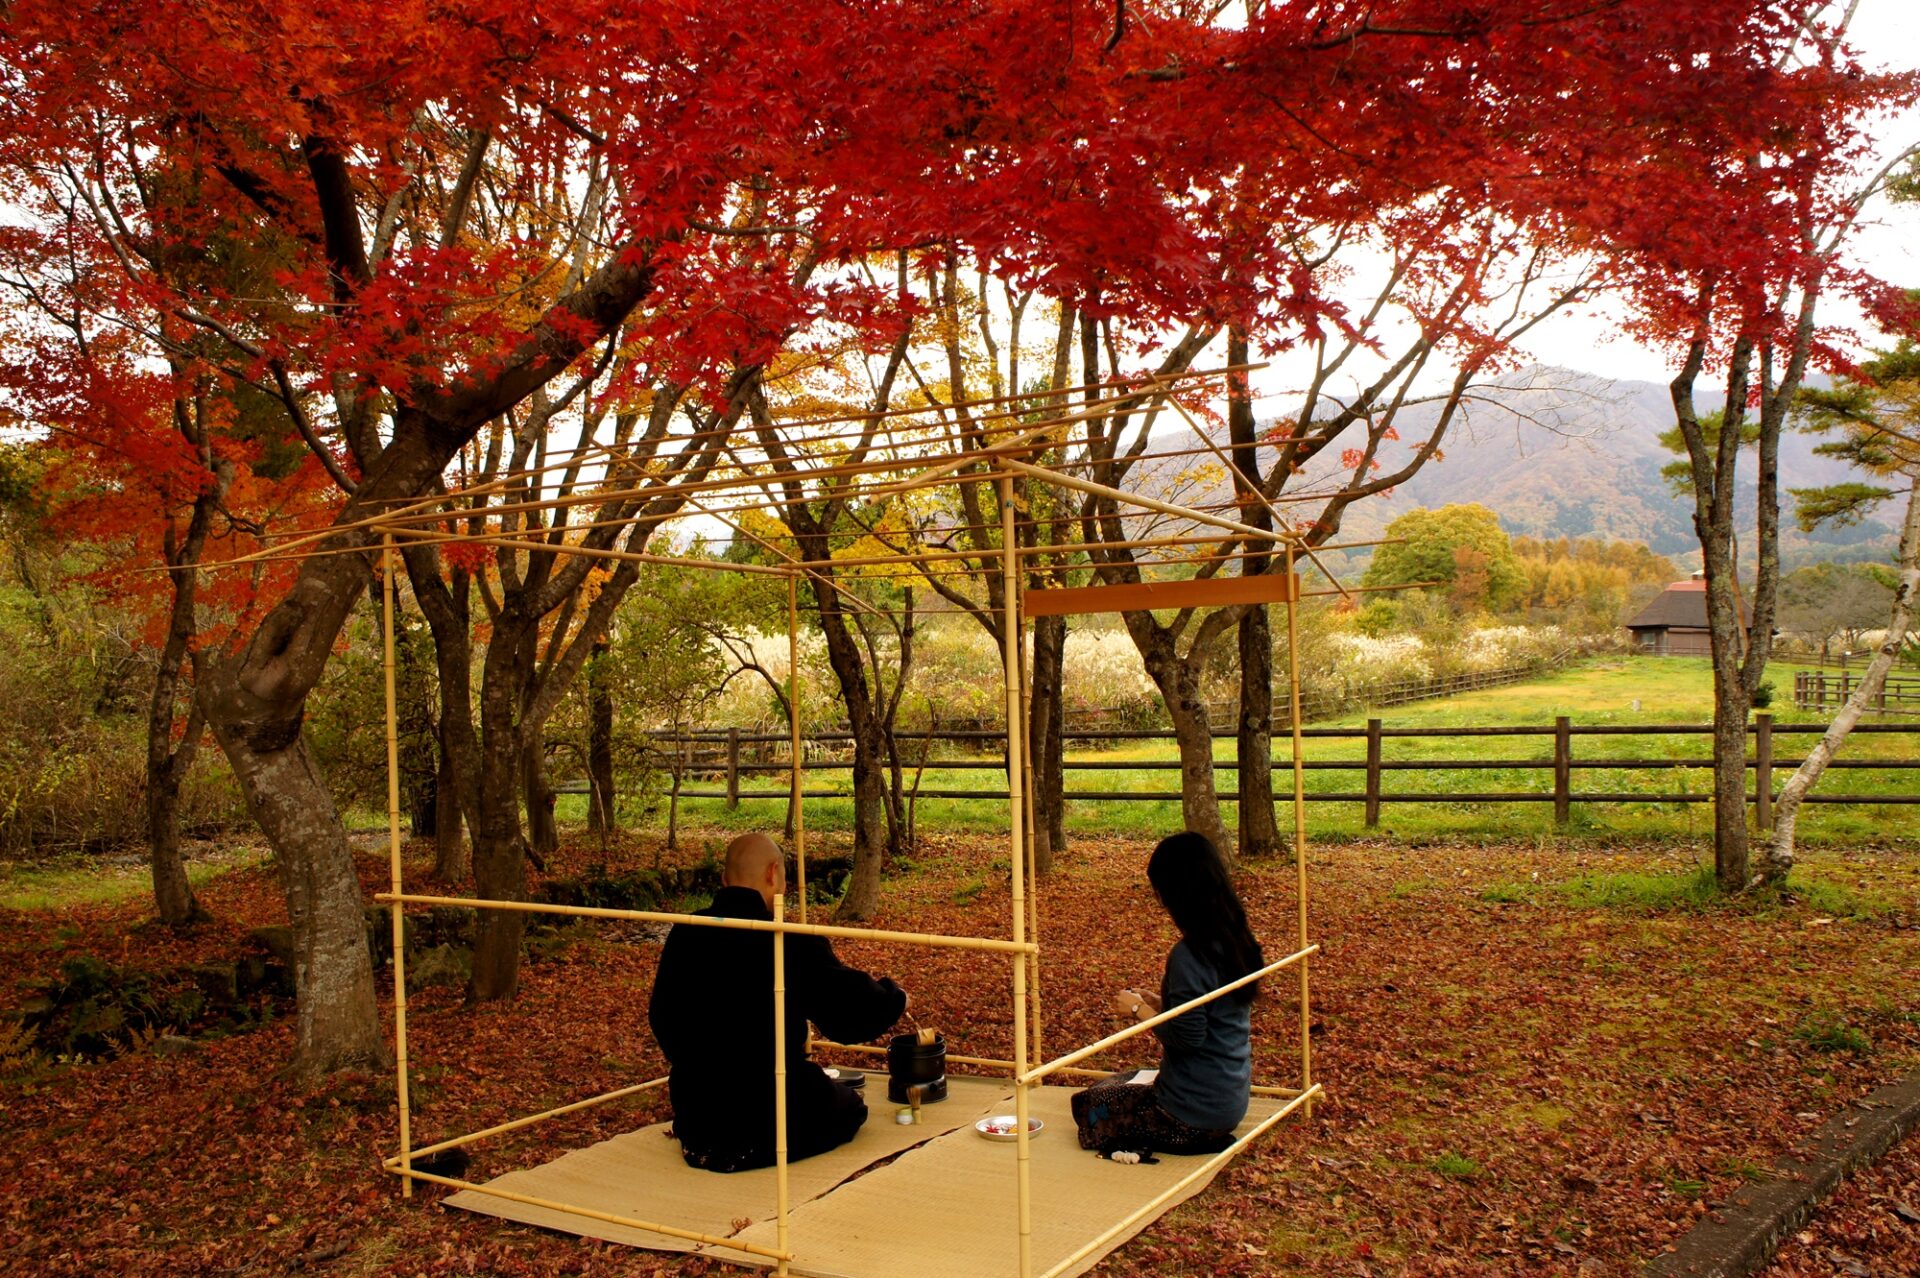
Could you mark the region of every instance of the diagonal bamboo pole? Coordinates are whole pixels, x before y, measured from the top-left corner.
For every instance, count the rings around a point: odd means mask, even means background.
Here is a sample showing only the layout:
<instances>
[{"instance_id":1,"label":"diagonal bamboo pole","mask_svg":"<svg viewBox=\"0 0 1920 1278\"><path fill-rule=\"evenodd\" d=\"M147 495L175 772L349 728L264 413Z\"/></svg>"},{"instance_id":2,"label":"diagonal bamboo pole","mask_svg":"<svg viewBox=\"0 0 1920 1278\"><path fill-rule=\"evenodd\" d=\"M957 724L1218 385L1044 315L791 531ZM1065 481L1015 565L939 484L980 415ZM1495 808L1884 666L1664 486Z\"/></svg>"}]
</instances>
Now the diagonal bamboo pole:
<instances>
[{"instance_id":1,"label":"diagonal bamboo pole","mask_svg":"<svg viewBox=\"0 0 1920 1278\"><path fill-rule=\"evenodd\" d=\"M469 1144L553 1118L665 1086L670 1078L664 1076L601 1094L521 1118L505 1122L412 1150L412 1159L422 1159L451 1148ZM396 1156L383 1160L383 1166L390 1170L398 1170L401 1159Z\"/></svg>"},{"instance_id":2,"label":"diagonal bamboo pole","mask_svg":"<svg viewBox=\"0 0 1920 1278\"><path fill-rule=\"evenodd\" d=\"M376 893L374 899L383 904L397 901L407 904L456 907L572 917L619 919L690 926L798 934L936 948L984 950L1005 953L1025 953L1033 947L1027 941L786 922L776 925L768 920L598 907L563 906L536 902L414 894Z\"/></svg>"},{"instance_id":3,"label":"diagonal bamboo pole","mask_svg":"<svg viewBox=\"0 0 1920 1278\"><path fill-rule=\"evenodd\" d=\"M1136 1022L1091 1044L1024 1071L1019 1080L1035 1086L1049 1076L1230 993L1290 966L1304 963L1318 946L1309 946L1183 1003Z\"/></svg>"},{"instance_id":4,"label":"diagonal bamboo pole","mask_svg":"<svg viewBox=\"0 0 1920 1278\"><path fill-rule=\"evenodd\" d=\"M791 1260L790 1256L782 1256L778 1250L736 1238L722 1237L582 1207L554 1200L507 1191L488 1185L414 1170L396 1172L410 1182L416 1180L611 1224L742 1252L772 1260Z\"/></svg>"},{"instance_id":5,"label":"diagonal bamboo pole","mask_svg":"<svg viewBox=\"0 0 1920 1278\"><path fill-rule=\"evenodd\" d=\"M1008 469L1033 478L1156 512L1231 531L1255 540L1267 542L1287 542L1290 534L1259 529L1249 525L1091 481L1079 479L1056 470L1029 464L1010 457L1002 457L999 462Z\"/></svg>"},{"instance_id":6,"label":"diagonal bamboo pole","mask_svg":"<svg viewBox=\"0 0 1920 1278\"><path fill-rule=\"evenodd\" d=\"M1310 1106L1314 1092L1308 1092L1290 1100L1227 1148L1199 1165L1123 1219L1110 1227L1050 1268L1042 1278L1059 1278L1077 1272L1087 1257L1096 1255L1112 1240L1125 1238L1128 1232L1144 1221L1150 1221L1196 1182L1214 1173L1246 1148L1250 1143L1302 1105Z\"/></svg>"},{"instance_id":7,"label":"diagonal bamboo pole","mask_svg":"<svg viewBox=\"0 0 1920 1278\"><path fill-rule=\"evenodd\" d=\"M1011 873L1011 929L1014 942L1025 945L1026 917L1022 798L1019 783L1024 753L1021 695L1018 561L1015 554L1015 511L1011 480L1002 478L998 483L1002 518L1003 670L1009 779L1009 858ZM1032 1214L1029 1118L1030 1104L1029 1087L1016 1078L1016 1177L1019 1278L1032 1278ZM1017 953L1012 960L1013 1057L1023 1075L1029 1066L1028 1025L1027 955Z\"/></svg>"},{"instance_id":8,"label":"diagonal bamboo pole","mask_svg":"<svg viewBox=\"0 0 1920 1278\"><path fill-rule=\"evenodd\" d=\"M888 1048L867 1044L846 1044L824 1039L813 1039L812 1046L823 1051L839 1051L875 1056L887 1056ZM998 1071L1013 1071L1014 1063L1009 1060L948 1054L944 1059L948 1063ZM1050 1073L1078 1078L1103 1079L1111 1077L1113 1071L1062 1065ZM1252 1095L1290 1098L1301 1094L1297 1088L1255 1084L1249 1089Z\"/></svg>"},{"instance_id":9,"label":"diagonal bamboo pole","mask_svg":"<svg viewBox=\"0 0 1920 1278\"><path fill-rule=\"evenodd\" d=\"M388 798L390 880L392 893L398 898L403 889L399 802L395 655L395 568L392 536L383 538L382 555L383 600L383 652ZM406 1012L404 907L397 899L391 906L396 1054L395 1061L399 1135L399 1163L404 1170L412 1170ZM412 1180L402 1177L403 1197L412 1197Z\"/></svg>"}]
</instances>

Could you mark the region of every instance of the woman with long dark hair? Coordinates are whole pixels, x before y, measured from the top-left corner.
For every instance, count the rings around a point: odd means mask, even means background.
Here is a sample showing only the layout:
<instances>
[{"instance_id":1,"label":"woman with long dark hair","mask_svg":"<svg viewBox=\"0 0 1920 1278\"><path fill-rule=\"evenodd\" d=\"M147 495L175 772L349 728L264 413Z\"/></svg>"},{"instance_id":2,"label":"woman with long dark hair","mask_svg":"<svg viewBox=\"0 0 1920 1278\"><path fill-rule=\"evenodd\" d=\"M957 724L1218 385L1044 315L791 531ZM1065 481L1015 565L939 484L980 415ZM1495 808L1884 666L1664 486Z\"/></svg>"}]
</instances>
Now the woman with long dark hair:
<instances>
[{"instance_id":1,"label":"woman with long dark hair","mask_svg":"<svg viewBox=\"0 0 1920 1278\"><path fill-rule=\"evenodd\" d=\"M1251 1084L1250 1011L1259 983L1253 982L1153 1028L1164 1049L1159 1069L1148 1082L1139 1071L1117 1075L1073 1096L1072 1105L1082 1147L1127 1160L1151 1159L1155 1151L1178 1154L1214 1153L1227 1147L1248 1106ZM1148 879L1182 937L1169 954L1158 993L1123 990L1115 997L1121 1012L1142 1020L1201 996L1266 966L1219 852L1200 833L1184 832L1160 841L1148 863Z\"/></svg>"}]
</instances>

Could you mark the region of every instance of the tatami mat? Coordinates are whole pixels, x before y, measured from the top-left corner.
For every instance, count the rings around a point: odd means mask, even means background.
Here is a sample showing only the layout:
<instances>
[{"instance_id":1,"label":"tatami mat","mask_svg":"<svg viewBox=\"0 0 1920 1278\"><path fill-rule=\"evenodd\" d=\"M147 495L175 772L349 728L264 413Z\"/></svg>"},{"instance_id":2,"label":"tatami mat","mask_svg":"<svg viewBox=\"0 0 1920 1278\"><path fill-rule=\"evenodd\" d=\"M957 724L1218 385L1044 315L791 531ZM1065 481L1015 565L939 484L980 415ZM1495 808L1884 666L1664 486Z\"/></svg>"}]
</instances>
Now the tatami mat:
<instances>
[{"instance_id":1,"label":"tatami mat","mask_svg":"<svg viewBox=\"0 0 1920 1278\"><path fill-rule=\"evenodd\" d=\"M902 1127L890 1122L891 1107L881 1107L851 1145L790 1166L792 1272L822 1278L973 1278L1017 1272L1016 1145L980 1140L971 1125L981 1115L1011 1111L1011 1093L1004 1081L952 1077L949 1101L926 1109L922 1126ZM771 1169L727 1176L689 1169L661 1124L489 1181L491 1187L715 1235L774 1246L773 1175ZM1078 1275L1209 1182L1210 1176L1169 1193L1202 1159L1163 1156L1157 1164L1121 1165L1078 1149L1069 1107L1070 1087L1044 1087L1035 1092L1031 1107L1047 1128L1030 1143L1033 1270L1043 1274L1142 1209L1154 1207L1063 1272ZM464 1191L445 1200L450 1205L526 1223L657 1250L695 1250L698 1244ZM1273 1114L1285 1102L1256 1096L1242 1131ZM715 1248L714 1253L741 1262L742 1254ZM858 1173L897 1154L889 1165Z\"/></svg>"},{"instance_id":2,"label":"tatami mat","mask_svg":"<svg viewBox=\"0 0 1920 1278\"><path fill-rule=\"evenodd\" d=\"M796 1209L789 1223L794 1272L819 1278L981 1278L1018 1273L1015 1145L984 1140L963 1128ZM1162 1156L1158 1163L1129 1166L1108 1161L1078 1147L1069 1107L1070 1087L1044 1087L1035 1092L1031 1109L1047 1126L1029 1145L1033 1272L1041 1275L1169 1190L1204 1159ZM1206 1187L1211 1175L1186 1187L1064 1272L1079 1275L1180 1202ZM1242 1131L1272 1114L1285 1102L1256 1097ZM775 1230L769 1221L743 1232L743 1239L771 1245Z\"/></svg>"},{"instance_id":3,"label":"tatami mat","mask_svg":"<svg viewBox=\"0 0 1920 1278\"><path fill-rule=\"evenodd\" d=\"M539 1166L509 1173L485 1182L492 1188L715 1236L731 1236L745 1223L774 1216L775 1184L773 1168L724 1175L687 1167L667 1123L649 1126L562 1156ZM950 1076L948 1100L923 1108L923 1123L904 1127L893 1122L894 1106L886 1103L884 1074L871 1079L876 1091L869 1120L849 1145L789 1165L789 1201L796 1206L827 1192L868 1166L990 1114L1007 1087L1004 1081ZM700 1250L696 1243L464 1190L445 1199L446 1205L533 1225L658 1250Z\"/></svg>"}]
</instances>

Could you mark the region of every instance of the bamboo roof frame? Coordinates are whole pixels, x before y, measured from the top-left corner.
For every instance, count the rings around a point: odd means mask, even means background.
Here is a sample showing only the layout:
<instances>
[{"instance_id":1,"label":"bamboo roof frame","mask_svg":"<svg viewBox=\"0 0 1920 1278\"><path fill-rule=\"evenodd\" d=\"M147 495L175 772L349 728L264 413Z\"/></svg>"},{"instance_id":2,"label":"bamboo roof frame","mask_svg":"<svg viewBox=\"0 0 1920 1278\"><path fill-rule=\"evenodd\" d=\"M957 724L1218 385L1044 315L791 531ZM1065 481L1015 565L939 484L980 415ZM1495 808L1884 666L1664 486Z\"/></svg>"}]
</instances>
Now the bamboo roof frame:
<instances>
[{"instance_id":1,"label":"bamboo roof frame","mask_svg":"<svg viewBox=\"0 0 1920 1278\"><path fill-rule=\"evenodd\" d=\"M1202 386L1245 367L1080 388L1101 393L1097 403L1031 423L1016 420L1025 409L1004 408L1003 439L954 455L902 458L893 439L857 463L758 470L737 462L735 472L695 486L703 493L747 492L775 485L837 484L830 495L875 497L964 484L992 485L999 510L1000 544L970 551L925 551L824 560L804 560L724 517L773 503L718 508L691 501L698 514L721 518L780 559L772 564L731 562L569 543L551 527L517 536L456 526L503 513L523 514L641 496L647 489L561 496L472 509L438 509L481 494L504 493L555 466L494 479L485 485L398 504L344 525L298 537L235 563L349 553L377 553L381 580L389 787L389 890L375 897L390 909L394 958L394 1011L398 1151L381 1162L410 1197L415 1181L468 1190L732 1251L786 1275L795 1259L789 1240L785 1092L784 946L772 946L776 1116L776 1243L772 1247L515 1194L415 1167L419 1158L660 1087L666 1079L653 1079L416 1148L412 1144L403 910L413 904L844 938L980 952L1005 959L1010 968L1011 1059L951 1055L949 1061L1002 1074L1014 1084L1017 1125L1013 1191L1018 1206L1018 1278L1034 1278L1027 1120L1030 1089L1054 1076L1097 1077L1079 1063L1257 979L1292 968L1298 973L1298 1085L1259 1084L1255 1091L1287 1102L1217 1157L1200 1161L1173 1189L1045 1273L1062 1274L1197 1181L1290 1113L1311 1116L1313 1101L1325 1093L1312 1072L1310 967L1320 947L1310 938L1297 612L1303 592L1295 568L1302 557L1327 572L1312 551L1386 544L1377 540L1311 548L1305 530L1287 526L1272 501L1260 500L1279 527L1270 529L1093 481L1026 458L1053 448L1071 425ZM453 544L780 576L788 583L790 776L798 918L790 921L778 899L770 921L410 893L404 882L400 818L394 628L397 547ZM1224 542L1250 548L1222 558L1279 557L1285 572L1267 596L1284 602L1288 626L1297 915L1294 944L1284 957L1249 975L1095 1042L1043 1060L1038 899L1030 815L1031 769L1025 757L1028 686L1024 659L1028 556ZM963 575L999 574L1006 741L1011 896L1007 939L818 925L807 921L801 701L797 662L801 580L847 595L847 585L827 576L829 568L896 566L918 572L928 563L975 562ZM1210 530L1211 534L1020 546L1015 480L1067 489ZM1180 596L1190 604L1246 602L1243 577L1186 582ZM1052 591L1056 611L1102 611L1129 586ZM949 413L966 406L933 405L805 423L861 421L867 442L878 438L874 418ZM975 403L1062 402L1070 392L1054 391ZM884 1048L815 1041L820 1050L880 1054ZM326 546L344 533L359 533L361 544ZM884 477L872 490L853 482L864 475Z\"/></svg>"}]
</instances>

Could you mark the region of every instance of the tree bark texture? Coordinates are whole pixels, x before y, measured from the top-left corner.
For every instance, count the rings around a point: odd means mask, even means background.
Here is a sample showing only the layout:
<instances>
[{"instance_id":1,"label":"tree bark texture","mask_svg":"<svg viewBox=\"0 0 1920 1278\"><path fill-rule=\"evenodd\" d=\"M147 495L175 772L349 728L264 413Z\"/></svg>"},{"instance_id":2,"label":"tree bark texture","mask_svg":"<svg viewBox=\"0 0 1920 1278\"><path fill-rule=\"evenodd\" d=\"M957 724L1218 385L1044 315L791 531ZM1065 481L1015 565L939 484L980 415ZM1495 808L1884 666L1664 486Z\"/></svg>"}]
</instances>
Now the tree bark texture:
<instances>
[{"instance_id":1,"label":"tree bark texture","mask_svg":"<svg viewBox=\"0 0 1920 1278\"><path fill-rule=\"evenodd\" d=\"M1735 588L1738 565L1734 555L1736 469L1747 397L1747 369L1751 362L1751 342L1741 341L1730 362L1727 405L1718 440L1708 438L1694 408L1694 386L1705 359L1705 342L1696 343L1684 368L1671 384L1672 400L1688 448L1694 492L1693 524L1702 549L1714 690L1714 839L1716 879L1724 892L1740 892L1749 885L1749 841L1746 808L1746 743L1751 694L1742 673L1743 627Z\"/></svg>"},{"instance_id":2,"label":"tree bark texture","mask_svg":"<svg viewBox=\"0 0 1920 1278\"><path fill-rule=\"evenodd\" d=\"M247 721L244 709L233 704L244 696L227 668L203 673L214 733L234 767L254 816L274 847L294 938L296 1003L295 1072L309 1078L341 1068L382 1064L387 1054L377 1018L363 901L350 847L327 785L295 723L279 737L233 727Z\"/></svg>"},{"instance_id":3,"label":"tree bark texture","mask_svg":"<svg viewBox=\"0 0 1920 1278\"><path fill-rule=\"evenodd\" d=\"M179 795L196 753L205 718L196 698L190 705L187 722L177 745L172 735L182 673L196 628L197 568L212 519L231 479L231 468L225 463L214 463L214 483L195 500L184 537L177 540L171 522L164 533L164 550L173 586L167 633L158 663L149 713L146 776L146 810L150 863L157 914L169 927L183 927L209 917L192 890L180 849L178 818ZM183 426L194 420L192 406L177 406Z\"/></svg>"},{"instance_id":4,"label":"tree bark texture","mask_svg":"<svg viewBox=\"0 0 1920 1278\"><path fill-rule=\"evenodd\" d=\"M1035 842L1035 869L1038 876L1051 873L1057 856L1064 852L1064 650L1068 627L1064 615L1035 618L1032 624L1032 652L1031 697L1028 709L1028 747L1033 768L1033 810L1031 814Z\"/></svg>"},{"instance_id":5,"label":"tree bark texture","mask_svg":"<svg viewBox=\"0 0 1920 1278\"><path fill-rule=\"evenodd\" d=\"M538 634L538 616L529 616L524 595L497 614L482 674L479 791L479 820L472 832L475 886L482 899L518 901L526 899L528 844L523 832L521 804L529 789L528 750L535 747L526 732L525 714ZM507 998L516 993L525 919L516 911L482 910L477 923L468 999L475 1002Z\"/></svg>"},{"instance_id":6,"label":"tree bark texture","mask_svg":"<svg viewBox=\"0 0 1920 1278\"><path fill-rule=\"evenodd\" d=\"M603 638L596 646L588 667L589 738L587 768L589 779L589 829L604 834L610 834L616 829L615 808L616 797L613 748L614 704L602 661L609 648Z\"/></svg>"},{"instance_id":7,"label":"tree bark texture","mask_svg":"<svg viewBox=\"0 0 1920 1278\"><path fill-rule=\"evenodd\" d=\"M866 666L845 615L844 603L831 584L814 585L829 663L839 685L853 743L852 777L855 808L853 863L847 890L835 914L841 920L866 920L878 907L882 868L890 852L889 837L896 826L888 819L887 734L866 675ZM802 558L817 561L828 558L826 536L801 536L800 543ZM832 570L818 570L830 583Z\"/></svg>"},{"instance_id":8,"label":"tree bark texture","mask_svg":"<svg viewBox=\"0 0 1920 1278\"><path fill-rule=\"evenodd\" d=\"M1147 673L1161 693L1175 734L1180 763L1183 820L1187 829L1205 836L1224 857L1230 857L1232 848L1220 812L1213 765L1211 728L1207 709L1200 692L1198 661L1180 656L1173 638L1153 622L1151 613L1123 613L1129 631L1144 658Z\"/></svg>"},{"instance_id":9,"label":"tree bark texture","mask_svg":"<svg viewBox=\"0 0 1920 1278\"><path fill-rule=\"evenodd\" d=\"M478 822L478 743L474 728L472 700L472 657L471 580L468 572L454 567L443 577L438 557L429 546L413 545L401 548L413 594L427 621L434 648L436 682L439 695L437 743L439 756L435 779L435 881L444 884L464 883L473 871L465 832Z\"/></svg>"},{"instance_id":10,"label":"tree bark texture","mask_svg":"<svg viewBox=\"0 0 1920 1278\"><path fill-rule=\"evenodd\" d=\"M1260 606L1249 609L1238 625L1237 640L1240 669L1240 689L1236 743L1239 800L1238 807L1239 854L1243 859L1270 856L1280 849L1281 838L1275 805L1272 768L1273 650L1268 608Z\"/></svg>"},{"instance_id":11,"label":"tree bark texture","mask_svg":"<svg viewBox=\"0 0 1920 1278\"><path fill-rule=\"evenodd\" d=\"M557 797L547 775L545 743L534 733L523 743L522 766L530 845L542 860L558 851L559 845L557 818Z\"/></svg>"},{"instance_id":12,"label":"tree bark texture","mask_svg":"<svg viewBox=\"0 0 1920 1278\"><path fill-rule=\"evenodd\" d=\"M1265 605L1250 608L1238 623L1239 699L1236 744L1239 856L1244 859L1271 856L1280 846L1279 825L1275 809L1271 757L1273 694L1273 651L1269 611ZM1254 410L1244 373L1230 378L1228 386L1228 424L1235 491L1240 501L1239 518L1257 528L1270 530L1272 521L1266 504L1260 500L1261 481ZM1244 327L1236 325L1228 330L1228 364L1237 366L1250 363L1250 344ZM1243 575L1256 575L1272 569L1271 556L1249 554L1240 564Z\"/></svg>"},{"instance_id":13,"label":"tree bark texture","mask_svg":"<svg viewBox=\"0 0 1920 1278\"><path fill-rule=\"evenodd\" d=\"M468 853L460 768L464 765L456 761L453 731L444 717L445 693L443 688L442 695L443 712L437 736L439 759L434 788L434 828L435 850L434 881L444 884L457 884L465 881L472 871Z\"/></svg>"}]
</instances>

